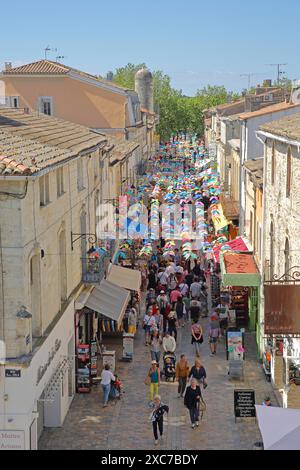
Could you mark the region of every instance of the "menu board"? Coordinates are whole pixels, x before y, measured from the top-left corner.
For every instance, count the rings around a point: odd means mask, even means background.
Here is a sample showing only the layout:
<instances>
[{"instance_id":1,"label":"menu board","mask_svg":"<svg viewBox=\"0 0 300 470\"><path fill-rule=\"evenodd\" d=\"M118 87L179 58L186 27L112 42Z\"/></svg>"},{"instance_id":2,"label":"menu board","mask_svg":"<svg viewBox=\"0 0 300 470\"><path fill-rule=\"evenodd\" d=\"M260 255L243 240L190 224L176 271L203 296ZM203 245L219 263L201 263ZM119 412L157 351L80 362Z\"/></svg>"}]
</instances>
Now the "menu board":
<instances>
[{"instance_id":1,"label":"menu board","mask_svg":"<svg viewBox=\"0 0 300 470\"><path fill-rule=\"evenodd\" d=\"M90 355L90 344L81 344L77 346L77 393L89 393L91 389L91 379L90 360L91 356Z\"/></svg>"},{"instance_id":2,"label":"menu board","mask_svg":"<svg viewBox=\"0 0 300 470\"><path fill-rule=\"evenodd\" d=\"M256 418L255 399L255 390L234 390L234 408L235 418Z\"/></svg>"},{"instance_id":3,"label":"menu board","mask_svg":"<svg viewBox=\"0 0 300 470\"><path fill-rule=\"evenodd\" d=\"M90 346L90 358L91 356L90 365L91 377L96 377L97 375L97 342L95 341L91 341Z\"/></svg>"},{"instance_id":4,"label":"menu board","mask_svg":"<svg viewBox=\"0 0 300 470\"><path fill-rule=\"evenodd\" d=\"M232 328L232 329L227 330L226 338L227 348L227 360L244 360L245 358L244 339L244 335L242 331L241 330Z\"/></svg>"}]
</instances>

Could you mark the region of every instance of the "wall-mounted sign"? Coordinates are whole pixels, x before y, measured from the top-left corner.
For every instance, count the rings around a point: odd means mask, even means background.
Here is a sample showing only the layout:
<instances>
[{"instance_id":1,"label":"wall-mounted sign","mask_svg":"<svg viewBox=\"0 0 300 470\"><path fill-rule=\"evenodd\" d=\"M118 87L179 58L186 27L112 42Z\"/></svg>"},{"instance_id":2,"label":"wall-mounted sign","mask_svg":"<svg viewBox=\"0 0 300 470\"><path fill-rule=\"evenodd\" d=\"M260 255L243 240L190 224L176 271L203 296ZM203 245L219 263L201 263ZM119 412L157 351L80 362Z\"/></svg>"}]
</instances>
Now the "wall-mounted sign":
<instances>
[{"instance_id":1,"label":"wall-mounted sign","mask_svg":"<svg viewBox=\"0 0 300 470\"><path fill-rule=\"evenodd\" d=\"M256 418L255 399L255 390L234 390L234 408L235 418Z\"/></svg>"},{"instance_id":2,"label":"wall-mounted sign","mask_svg":"<svg viewBox=\"0 0 300 470\"><path fill-rule=\"evenodd\" d=\"M0 451L5 450L24 450L25 448L25 432L23 431L7 431L3 430L2 432L0 429Z\"/></svg>"},{"instance_id":3,"label":"wall-mounted sign","mask_svg":"<svg viewBox=\"0 0 300 470\"><path fill-rule=\"evenodd\" d=\"M273 335L277 335L300 334L300 285L265 285L264 291L265 301L265 334Z\"/></svg>"},{"instance_id":4,"label":"wall-mounted sign","mask_svg":"<svg viewBox=\"0 0 300 470\"><path fill-rule=\"evenodd\" d=\"M8 378L20 378L21 376L21 370L15 369L5 369L5 377Z\"/></svg>"}]
</instances>

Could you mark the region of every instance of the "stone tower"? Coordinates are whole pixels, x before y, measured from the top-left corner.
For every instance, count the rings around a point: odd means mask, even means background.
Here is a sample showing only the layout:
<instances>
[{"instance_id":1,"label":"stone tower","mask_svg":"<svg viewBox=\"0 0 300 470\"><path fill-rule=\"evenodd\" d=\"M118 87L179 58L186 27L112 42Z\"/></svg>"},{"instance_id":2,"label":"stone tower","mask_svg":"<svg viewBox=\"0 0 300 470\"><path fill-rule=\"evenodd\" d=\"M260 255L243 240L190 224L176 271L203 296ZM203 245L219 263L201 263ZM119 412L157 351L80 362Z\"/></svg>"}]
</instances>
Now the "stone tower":
<instances>
[{"instance_id":1,"label":"stone tower","mask_svg":"<svg viewBox=\"0 0 300 470\"><path fill-rule=\"evenodd\" d=\"M153 77L151 72L147 68L143 68L136 73L135 78L135 91L137 92L141 106L142 107L147 109L152 112L154 112L154 102L153 81Z\"/></svg>"}]
</instances>

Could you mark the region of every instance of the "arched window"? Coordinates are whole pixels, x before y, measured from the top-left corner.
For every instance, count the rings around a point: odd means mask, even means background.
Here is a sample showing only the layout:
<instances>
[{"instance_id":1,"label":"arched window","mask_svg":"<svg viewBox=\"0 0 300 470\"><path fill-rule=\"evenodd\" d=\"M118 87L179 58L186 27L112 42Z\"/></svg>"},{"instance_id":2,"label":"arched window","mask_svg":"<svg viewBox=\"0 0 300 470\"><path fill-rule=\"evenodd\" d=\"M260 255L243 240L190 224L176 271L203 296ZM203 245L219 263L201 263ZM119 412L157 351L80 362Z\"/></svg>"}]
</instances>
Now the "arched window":
<instances>
[{"instance_id":1,"label":"arched window","mask_svg":"<svg viewBox=\"0 0 300 470\"><path fill-rule=\"evenodd\" d=\"M272 147L272 152L271 169L271 182L273 186L275 182L276 162L276 153L275 142L273 142Z\"/></svg>"},{"instance_id":2,"label":"arched window","mask_svg":"<svg viewBox=\"0 0 300 470\"><path fill-rule=\"evenodd\" d=\"M292 176L292 160L291 149L289 146L287 154L287 158L286 175L287 173L286 180L286 197L290 197L291 192Z\"/></svg>"},{"instance_id":3,"label":"arched window","mask_svg":"<svg viewBox=\"0 0 300 470\"><path fill-rule=\"evenodd\" d=\"M290 268L290 251L289 240L290 239L286 238L285 245L284 256L285 254L285 273L287 274L289 272Z\"/></svg>"}]
</instances>

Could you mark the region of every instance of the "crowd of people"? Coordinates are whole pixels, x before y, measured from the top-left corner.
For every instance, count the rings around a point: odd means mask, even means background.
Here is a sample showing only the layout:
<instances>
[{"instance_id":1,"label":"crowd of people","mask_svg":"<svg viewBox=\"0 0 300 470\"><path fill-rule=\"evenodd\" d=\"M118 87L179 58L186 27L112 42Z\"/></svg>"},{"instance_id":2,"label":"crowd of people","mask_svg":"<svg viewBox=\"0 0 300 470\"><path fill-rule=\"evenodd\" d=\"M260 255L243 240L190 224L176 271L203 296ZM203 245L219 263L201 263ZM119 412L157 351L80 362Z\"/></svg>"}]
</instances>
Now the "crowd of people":
<instances>
[{"instance_id":1,"label":"crowd of people","mask_svg":"<svg viewBox=\"0 0 300 470\"><path fill-rule=\"evenodd\" d=\"M158 444L158 433L163 436L163 415L168 412L168 407L164 405L159 394L160 384L163 376L167 381L170 377L178 383L178 398L183 398L185 407L189 410L192 430L199 426L199 416L205 407L203 392L208 386L206 370L200 359L201 347L204 341L203 318L209 317L209 323L208 338L212 357L216 356L218 340L223 335L220 326L220 307L215 308L209 315L207 272L198 260L190 262L184 260L179 249L175 249L175 256L168 261L164 258L162 248L158 245L153 253L149 263L148 286L146 298L145 313L142 324L144 332L145 347L149 348L151 362L145 382L149 387L149 407L153 408L151 414L155 443ZM178 348L178 331L187 329L189 329L191 342L194 346L196 360L191 367L186 356L183 352L177 362L176 355ZM186 347L181 344L181 348Z\"/></svg>"}]
</instances>

